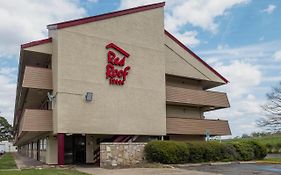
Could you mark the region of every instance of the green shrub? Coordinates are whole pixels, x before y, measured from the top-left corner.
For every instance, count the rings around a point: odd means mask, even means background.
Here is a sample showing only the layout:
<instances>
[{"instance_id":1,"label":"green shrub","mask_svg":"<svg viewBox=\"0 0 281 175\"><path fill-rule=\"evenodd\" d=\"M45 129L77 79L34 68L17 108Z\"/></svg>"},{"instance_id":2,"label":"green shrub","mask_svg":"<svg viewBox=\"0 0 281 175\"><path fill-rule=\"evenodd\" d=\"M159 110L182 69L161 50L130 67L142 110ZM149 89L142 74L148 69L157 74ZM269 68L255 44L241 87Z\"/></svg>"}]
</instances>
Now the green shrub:
<instances>
[{"instance_id":1,"label":"green shrub","mask_svg":"<svg viewBox=\"0 0 281 175\"><path fill-rule=\"evenodd\" d=\"M247 161L249 160L253 160L255 156L254 153L254 149L250 146L252 145L246 142L234 142L232 143L236 150L240 155L240 159L238 160L243 160Z\"/></svg>"},{"instance_id":2,"label":"green shrub","mask_svg":"<svg viewBox=\"0 0 281 175\"><path fill-rule=\"evenodd\" d=\"M278 154L280 151L281 147L281 143L277 143L276 146L278 150Z\"/></svg>"},{"instance_id":3,"label":"green shrub","mask_svg":"<svg viewBox=\"0 0 281 175\"><path fill-rule=\"evenodd\" d=\"M203 144L200 142L196 142L192 143L187 143L189 150L190 155L189 158L189 162L195 163L204 162L204 154L205 150Z\"/></svg>"},{"instance_id":4,"label":"green shrub","mask_svg":"<svg viewBox=\"0 0 281 175\"><path fill-rule=\"evenodd\" d=\"M223 156L223 159L221 160L226 161L230 161L241 160L241 156L240 155L236 150L233 144L227 143L223 144L224 146L224 148L222 152Z\"/></svg>"},{"instance_id":5,"label":"green shrub","mask_svg":"<svg viewBox=\"0 0 281 175\"><path fill-rule=\"evenodd\" d=\"M223 157L222 153L224 148L224 144L223 144L216 142L207 142L203 143L204 145L205 152L204 153L204 161L215 161L222 160L223 158Z\"/></svg>"},{"instance_id":6,"label":"green shrub","mask_svg":"<svg viewBox=\"0 0 281 175\"><path fill-rule=\"evenodd\" d=\"M145 147L145 155L147 160L149 161L163 163L169 163L173 164L180 163L193 163L215 161L225 161L246 160L263 159L266 155L266 147L254 141L240 142L230 142L226 143L210 142L192 142L184 143L186 142L164 141L153 141L148 143Z\"/></svg>"},{"instance_id":7,"label":"green shrub","mask_svg":"<svg viewBox=\"0 0 281 175\"><path fill-rule=\"evenodd\" d=\"M145 147L145 154L146 158L148 161L164 163L169 163L173 164L178 163L185 163L188 161L189 157L189 150L187 146L184 142L164 141L150 141Z\"/></svg>"},{"instance_id":8,"label":"green shrub","mask_svg":"<svg viewBox=\"0 0 281 175\"><path fill-rule=\"evenodd\" d=\"M272 153L273 145L270 143L266 143L266 148L268 153Z\"/></svg>"},{"instance_id":9,"label":"green shrub","mask_svg":"<svg viewBox=\"0 0 281 175\"><path fill-rule=\"evenodd\" d=\"M267 151L265 146L264 145L259 143L255 141L247 141L249 142L245 142L251 145L254 151L254 159L262 159L267 155Z\"/></svg>"}]
</instances>

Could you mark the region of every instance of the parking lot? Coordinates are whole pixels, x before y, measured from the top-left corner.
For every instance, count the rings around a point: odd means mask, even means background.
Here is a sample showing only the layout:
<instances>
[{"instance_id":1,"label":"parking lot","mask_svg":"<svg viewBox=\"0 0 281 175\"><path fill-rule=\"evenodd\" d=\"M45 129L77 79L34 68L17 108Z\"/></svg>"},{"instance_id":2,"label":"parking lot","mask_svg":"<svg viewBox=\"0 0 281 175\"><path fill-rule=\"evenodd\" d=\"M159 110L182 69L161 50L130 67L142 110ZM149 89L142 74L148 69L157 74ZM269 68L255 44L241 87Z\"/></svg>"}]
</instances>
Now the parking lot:
<instances>
[{"instance_id":1,"label":"parking lot","mask_svg":"<svg viewBox=\"0 0 281 175\"><path fill-rule=\"evenodd\" d=\"M206 165L191 167L180 167L183 169L190 170L194 170L203 172L207 172L220 174L227 175L274 175L281 175L281 164L240 164L236 163L238 164L220 165Z\"/></svg>"}]
</instances>

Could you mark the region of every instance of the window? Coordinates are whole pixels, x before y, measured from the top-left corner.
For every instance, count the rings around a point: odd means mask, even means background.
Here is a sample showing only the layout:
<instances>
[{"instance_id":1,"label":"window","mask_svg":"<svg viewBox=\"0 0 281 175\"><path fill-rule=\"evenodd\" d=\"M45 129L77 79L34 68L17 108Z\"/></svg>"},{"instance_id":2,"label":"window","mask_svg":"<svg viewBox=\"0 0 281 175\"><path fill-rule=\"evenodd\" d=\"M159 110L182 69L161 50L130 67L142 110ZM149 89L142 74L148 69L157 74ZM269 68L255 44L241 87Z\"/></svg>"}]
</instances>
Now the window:
<instances>
[{"instance_id":1,"label":"window","mask_svg":"<svg viewBox=\"0 0 281 175\"><path fill-rule=\"evenodd\" d=\"M45 137L43 140L43 150L46 150L47 148L47 139Z\"/></svg>"},{"instance_id":2,"label":"window","mask_svg":"<svg viewBox=\"0 0 281 175\"><path fill-rule=\"evenodd\" d=\"M46 151L47 149L47 138L42 138L44 139L40 139L40 151Z\"/></svg>"},{"instance_id":3,"label":"window","mask_svg":"<svg viewBox=\"0 0 281 175\"><path fill-rule=\"evenodd\" d=\"M40 151L44 150L43 149L43 140L41 138L39 142L40 142Z\"/></svg>"},{"instance_id":4,"label":"window","mask_svg":"<svg viewBox=\"0 0 281 175\"><path fill-rule=\"evenodd\" d=\"M33 142L33 150L37 150L37 143L35 142Z\"/></svg>"}]
</instances>

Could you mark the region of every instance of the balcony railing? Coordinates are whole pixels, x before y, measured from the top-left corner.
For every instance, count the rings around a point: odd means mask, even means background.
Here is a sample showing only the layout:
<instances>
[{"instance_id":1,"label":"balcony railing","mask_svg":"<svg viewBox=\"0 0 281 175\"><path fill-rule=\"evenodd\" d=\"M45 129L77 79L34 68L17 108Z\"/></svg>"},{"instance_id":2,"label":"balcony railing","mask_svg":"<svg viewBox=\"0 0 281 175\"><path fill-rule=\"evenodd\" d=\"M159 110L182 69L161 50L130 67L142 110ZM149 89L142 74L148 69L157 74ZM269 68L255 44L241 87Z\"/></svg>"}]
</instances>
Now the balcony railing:
<instances>
[{"instance_id":1,"label":"balcony railing","mask_svg":"<svg viewBox=\"0 0 281 175\"><path fill-rule=\"evenodd\" d=\"M19 129L19 135L20 135L24 132L44 132L51 131L53 130L52 115L52 111L50 110L45 110L29 109L25 109L25 110L22 117Z\"/></svg>"},{"instance_id":2,"label":"balcony railing","mask_svg":"<svg viewBox=\"0 0 281 175\"><path fill-rule=\"evenodd\" d=\"M167 104L177 104L195 106L204 106L218 108L225 108L230 106L229 103L226 93L208 91L200 90L196 90L183 88L168 86L166 88L166 100Z\"/></svg>"},{"instance_id":3,"label":"balcony railing","mask_svg":"<svg viewBox=\"0 0 281 175\"><path fill-rule=\"evenodd\" d=\"M45 68L35 67L26 66L25 68L23 80L22 87L32 88L41 89L49 89L51 90L53 88L52 83L52 70L50 69Z\"/></svg>"},{"instance_id":4,"label":"balcony railing","mask_svg":"<svg viewBox=\"0 0 281 175\"><path fill-rule=\"evenodd\" d=\"M167 123L166 128L167 126L167 134L177 134L196 135L205 135L207 131L209 134L213 136L218 135L231 135L231 132L229 126L228 121L222 120L218 120L198 119L176 118L170 118L168 117L166 121Z\"/></svg>"}]
</instances>

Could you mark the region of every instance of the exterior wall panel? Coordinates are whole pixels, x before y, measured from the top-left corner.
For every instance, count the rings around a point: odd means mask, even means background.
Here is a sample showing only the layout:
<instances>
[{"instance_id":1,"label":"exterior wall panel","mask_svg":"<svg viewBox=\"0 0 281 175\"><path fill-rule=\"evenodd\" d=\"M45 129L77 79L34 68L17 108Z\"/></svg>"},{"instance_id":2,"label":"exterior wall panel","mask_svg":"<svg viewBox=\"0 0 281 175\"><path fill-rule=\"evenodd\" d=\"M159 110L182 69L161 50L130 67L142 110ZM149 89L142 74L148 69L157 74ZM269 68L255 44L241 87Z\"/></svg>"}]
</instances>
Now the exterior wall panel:
<instances>
[{"instance_id":1,"label":"exterior wall panel","mask_svg":"<svg viewBox=\"0 0 281 175\"><path fill-rule=\"evenodd\" d=\"M199 79L204 80L216 82L219 84L225 84L225 82L218 76L199 61L192 55L182 48L179 44L172 40L169 36L165 35L165 46L166 74L178 76L182 77Z\"/></svg>"},{"instance_id":2,"label":"exterior wall panel","mask_svg":"<svg viewBox=\"0 0 281 175\"><path fill-rule=\"evenodd\" d=\"M50 110L42 110L26 109L22 117L23 117L21 121L21 131L51 131L53 130L52 121L52 111Z\"/></svg>"},{"instance_id":3,"label":"exterior wall panel","mask_svg":"<svg viewBox=\"0 0 281 175\"><path fill-rule=\"evenodd\" d=\"M166 99L167 103L183 104L192 105L205 106L209 106L225 108L230 106L227 97L226 93L216 92L207 91L199 90L195 90L183 88L167 86L166 89Z\"/></svg>"},{"instance_id":4,"label":"exterior wall panel","mask_svg":"<svg viewBox=\"0 0 281 175\"><path fill-rule=\"evenodd\" d=\"M166 74L166 86L170 86L184 88L198 90L202 90L202 86L200 82L201 81L195 80L184 78L173 76L167 76Z\"/></svg>"},{"instance_id":5,"label":"exterior wall panel","mask_svg":"<svg viewBox=\"0 0 281 175\"><path fill-rule=\"evenodd\" d=\"M203 113L199 108L193 107L179 106L171 105L167 105L166 108L166 115L170 117L183 118L187 118L202 119L203 117Z\"/></svg>"},{"instance_id":6,"label":"exterior wall panel","mask_svg":"<svg viewBox=\"0 0 281 175\"><path fill-rule=\"evenodd\" d=\"M57 31L57 35L52 35L53 43L58 43L57 54L53 47L53 58L52 67L57 73L54 84L54 94L57 94L56 100L53 105L55 116L55 133L76 133L99 134L123 134L146 135L166 135L166 127L165 74L163 18L164 18L163 7L151 10L132 14L72 27L61 29ZM120 47L131 55L126 61L126 65L131 67L124 86L110 85L105 75L107 63L107 54L108 50L105 48L108 43L113 43ZM86 92L94 92L94 100L88 103L83 99ZM117 56L122 58L121 54Z\"/></svg>"},{"instance_id":7,"label":"exterior wall panel","mask_svg":"<svg viewBox=\"0 0 281 175\"><path fill-rule=\"evenodd\" d=\"M231 135L230 129L229 126L228 121L222 120L218 120L198 119L191 119L173 118L167 118L167 134L179 134L198 135L205 135L207 130L210 134L211 135Z\"/></svg>"},{"instance_id":8,"label":"exterior wall panel","mask_svg":"<svg viewBox=\"0 0 281 175\"><path fill-rule=\"evenodd\" d=\"M26 66L25 68L23 81L22 86L23 87L31 88L44 89L52 89L52 71L51 69L36 67L32 67Z\"/></svg>"}]
</instances>

